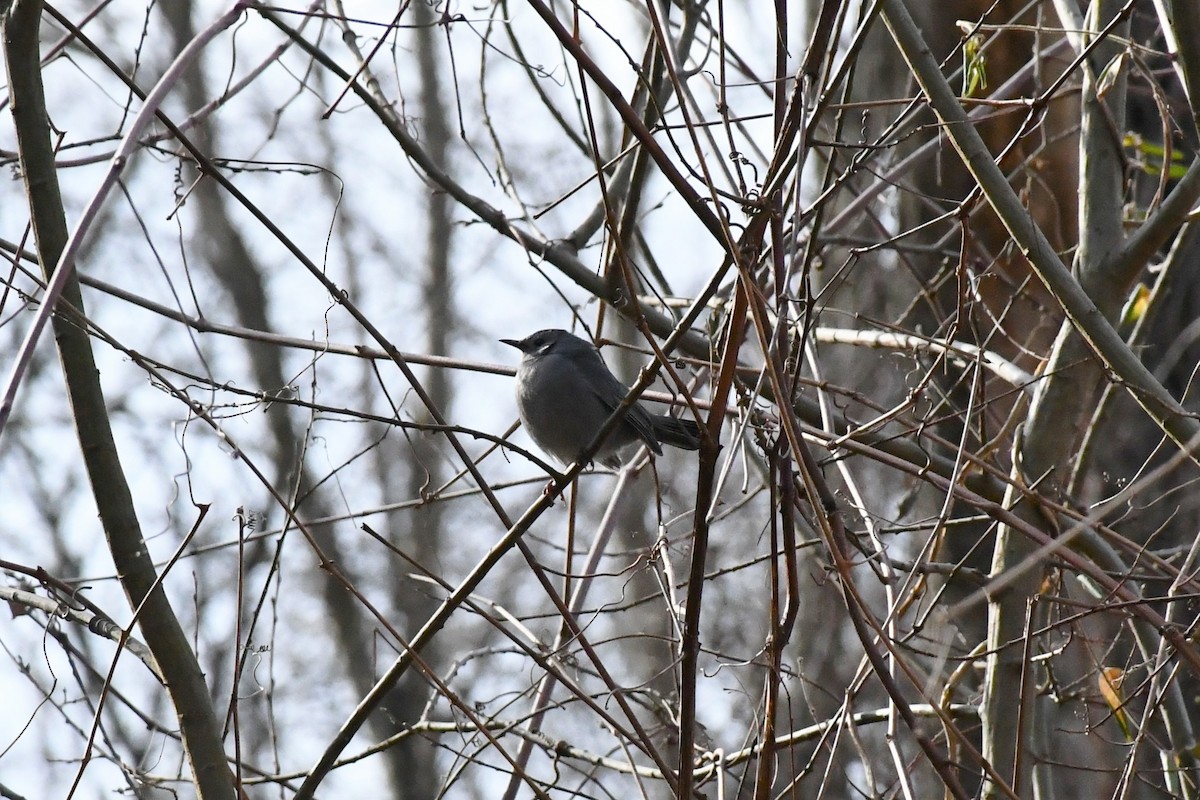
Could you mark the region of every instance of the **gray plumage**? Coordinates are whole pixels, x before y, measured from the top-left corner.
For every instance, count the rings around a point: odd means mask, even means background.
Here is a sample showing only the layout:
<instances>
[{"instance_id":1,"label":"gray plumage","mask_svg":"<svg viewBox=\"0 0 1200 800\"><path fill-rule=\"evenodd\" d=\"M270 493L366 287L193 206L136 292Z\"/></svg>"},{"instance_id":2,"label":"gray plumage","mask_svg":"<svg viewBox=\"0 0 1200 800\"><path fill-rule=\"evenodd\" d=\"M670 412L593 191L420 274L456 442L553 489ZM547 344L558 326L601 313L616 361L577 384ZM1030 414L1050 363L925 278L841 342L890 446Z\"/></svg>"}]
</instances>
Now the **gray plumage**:
<instances>
[{"instance_id":1,"label":"gray plumage","mask_svg":"<svg viewBox=\"0 0 1200 800\"><path fill-rule=\"evenodd\" d=\"M517 372L517 397L519 413L526 430L539 447L565 465L575 462L628 392L627 388L610 372L597 349L589 342L562 330L550 329L537 332L521 340L499 340L522 351L523 357ZM653 415L640 401L632 405L593 458L608 467L617 468L621 465L620 450L637 441L643 441L656 455L662 455L661 444L689 450L699 449L701 429L693 420Z\"/></svg>"}]
</instances>

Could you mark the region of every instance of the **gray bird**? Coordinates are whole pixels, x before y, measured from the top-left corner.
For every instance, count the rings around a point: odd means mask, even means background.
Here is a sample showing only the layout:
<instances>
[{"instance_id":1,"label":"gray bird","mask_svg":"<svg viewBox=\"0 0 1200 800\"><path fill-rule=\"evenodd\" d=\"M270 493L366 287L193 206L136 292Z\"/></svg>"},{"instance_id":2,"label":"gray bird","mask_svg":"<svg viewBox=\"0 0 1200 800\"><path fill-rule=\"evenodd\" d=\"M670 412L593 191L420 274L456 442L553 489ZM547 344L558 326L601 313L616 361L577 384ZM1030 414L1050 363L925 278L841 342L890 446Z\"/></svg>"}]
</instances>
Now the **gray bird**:
<instances>
[{"instance_id":1,"label":"gray bird","mask_svg":"<svg viewBox=\"0 0 1200 800\"><path fill-rule=\"evenodd\" d=\"M540 448L565 465L575 462L628 392L627 388L610 372L597 349L589 342L562 330L550 329L536 332L521 340L499 340L522 351L523 357L517 372L517 398L520 417L529 435ZM698 450L701 438L699 426L692 420L652 415L641 402L633 404L594 456L595 460L614 469L621 466L620 450L637 441L644 442L656 456L662 454L661 443L687 450Z\"/></svg>"}]
</instances>

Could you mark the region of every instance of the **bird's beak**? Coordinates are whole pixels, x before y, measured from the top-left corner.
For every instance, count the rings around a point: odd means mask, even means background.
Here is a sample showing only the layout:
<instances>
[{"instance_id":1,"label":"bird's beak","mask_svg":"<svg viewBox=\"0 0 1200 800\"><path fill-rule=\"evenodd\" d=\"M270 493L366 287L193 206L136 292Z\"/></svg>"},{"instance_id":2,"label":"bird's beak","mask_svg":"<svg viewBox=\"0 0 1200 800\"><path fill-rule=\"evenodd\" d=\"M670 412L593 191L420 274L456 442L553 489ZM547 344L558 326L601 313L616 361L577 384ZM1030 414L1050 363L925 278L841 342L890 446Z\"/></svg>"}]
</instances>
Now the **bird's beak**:
<instances>
[{"instance_id":1,"label":"bird's beak","mask_svg":"<svg viewBox=\"0 0 1200 800\"><path fill-rule=\"evenodd\" d=\"M523 351L522 342L518 340L506 339L500 339L499 341L503 343Z\"/></svg>"}]
</instances>

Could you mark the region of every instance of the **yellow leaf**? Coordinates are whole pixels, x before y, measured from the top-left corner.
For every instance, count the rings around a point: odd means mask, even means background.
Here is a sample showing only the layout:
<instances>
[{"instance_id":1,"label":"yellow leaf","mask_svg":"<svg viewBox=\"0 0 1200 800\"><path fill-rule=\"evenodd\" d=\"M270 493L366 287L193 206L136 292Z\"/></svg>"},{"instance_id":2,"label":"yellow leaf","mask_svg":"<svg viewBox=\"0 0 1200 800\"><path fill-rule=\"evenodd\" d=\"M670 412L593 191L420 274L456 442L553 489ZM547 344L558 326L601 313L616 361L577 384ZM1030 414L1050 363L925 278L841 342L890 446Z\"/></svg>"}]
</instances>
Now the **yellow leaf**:
<instances>
[{"instance_id":1,"label":"yellow leaf","mask_svg":"<svg viewBox=\"0 0 1200 800\"><path fill-rule=\"evenodd\" d=\"M1120 691L1125 675L1124 671L1118 667L1104 667L1099 671L1097 680L1100 693L1112 711L1113 715L1127 740L1132 740L1131 728L1128 716L1124 708L1124 699Z\"/></svg>"},{"instance_id":2,"label":"yellow leaf","mask_svg":"<svg viewBox=\"0 0 1200 800\"><path fill-rule=\"evenodd\" d=\"M968 37L964 43L964 54L963 83L962 96L967 97L974 96L979 90L987 88L986 57L982 51L985 40L982 34L977 33Z\"/></svg>"},{"instance_id":3,"label":"yellow leaf","mask_svg":"<svg viewBox=\"0 0 1200 800\"><path fill-rule=\"evenodd\" d=\"M1130 325L1140 320L1147 310L1151 293L1150 288L1139 282L1123 307L1121 314L1121 325Z\"/></svg>"}]
</instances>

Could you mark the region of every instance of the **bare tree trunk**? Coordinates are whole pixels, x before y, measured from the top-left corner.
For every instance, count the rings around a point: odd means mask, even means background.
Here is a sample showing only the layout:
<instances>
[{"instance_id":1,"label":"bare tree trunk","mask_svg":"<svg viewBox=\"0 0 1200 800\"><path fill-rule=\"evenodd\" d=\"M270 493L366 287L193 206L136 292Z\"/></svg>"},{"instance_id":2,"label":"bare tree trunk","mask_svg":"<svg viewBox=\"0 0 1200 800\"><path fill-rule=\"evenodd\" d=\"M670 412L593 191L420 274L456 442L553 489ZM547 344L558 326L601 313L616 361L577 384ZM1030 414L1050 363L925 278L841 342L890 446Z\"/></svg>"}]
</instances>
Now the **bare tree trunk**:
<instances>
[{"instance_id":1,"label":"bare tree trunk","mask_svg":"<svg viewBox=\"0 0 1200 800\"><path fill-rule=\"evenodd\" d=\"M1108 255L1119 251L1122 238L1122 153L1114 130L1124 130L1125 78L1119 75L1103 101L1096 97L1096 78L1117 51L1115 44L1105 44L1095 50L1083 83L1083 122L1080 140L1080 177L1079 244L1075 261L1082 285L1113 325L1140 266L1131 274L1113 275L1107 264ZM1031 602L1045 576L1040 569L1027 569L989 609L988 668L983 711L983 752L1001 775L1012 781L1011 787L1019 796L1032 789L1034 768L1038 758L1061 759L1043 750L1049 741L1036 734L1041 728L1036 715L1053 713L1054 708L1036 702L1027 682L1037 680L1021 643L1040 619L1031 613ZM1070 321L1062 324L1042 380L1031 403L1019 449L1013 453L1014 475L1021 485L1037 485L1043 494L1058 501L1066 477L1063 469L1082 442L1084 427L1091 422L1104 380L1101 366ZM992 571L996 576L1025 567L1037 547L1027 538L1002 525L995 546ZM1105 27L1121 4L1109 2L1094 6L1091 21L1095 31ZM1078 785L1078 775L1058 785L1041 785L1039 790L1059 797L1068 785ZM1044 519L1040 509L1025 504L1020 512L1035 525ZM989 784L984 796L1003 797L1000 787ZM1011 488L1006 503L1017 505L1017 491ZM1021 699L1015 715L1013 698Z\"/></svg>"},{"instance_id":2,"label":"bare tree trunk","mask_svg":"<svg viewBox=\"0 0 1200 800\"><path fill-rule=\"evenodd\" d=\"M219 187L213 180L199 180L190 198L195 205L201 252L232 305L239 325L263 332L274 330L263 268L231 216ZM296 509L305 517L319 519L333 517L333 509L324 498L303 462L307 430L286 404L274 404L265 409L272 448L273 483L285 497L302 499L303 507ZM311 575L331 621L329 627L338 642L336 653L359 694L366 694L373 684L377 647L370 623L364 618L362 606L342 585L322 572ZM285 389L288 383L283 362L284 350L268 343L249 341L246 345L254 378L260 391L271 393ZM353 583L359 568L352 556L354 550L345 547L334 524L312 525L329 559ZM178 49L194 36L192 2L179 2L163 7ZM194 69L181 84L188 108L199 108L210 97L203 70ZM247 745L268 743L268 721L260 715L265 709L255 706L259 714L245 714L241 721L247 729L262 734L244 736ZM382 739L396 733L398 720L385 710L372 719L373 731ZM211 153L219 148L216 131L203 122L192 133L196 142ZM265 545L248 548L245 573L271 562L272 552ZM406 769L391 769L394 793L411 783ZM403 746L384 751L389 763L403 763ZM213 655L214 672L228 662L228 656L218 650Z\"/></svg>"},{"instance_id":3,"label":"bare tree trunk","mask_svg":"<svg viewBox=\"0 0 1200 800\"><path fill-rule=\"evenodd\" d=\"M422 326L425 332L422 351L447 356L460 324L451 293L453 244L452 209L448 195L431 188L424 201L426 232L424 247L415 252L424 264L421 283ZM432 161L452 174L450 117L442 74L447 69L440 54L445 32L430 3L418 2L412 5L413 38L420 72L419 119L416 123ZM404 497L421 497L440 486L446 476L437 437L415 433L404 448L387 448L399 456L398 464L381 465L383 485L402 487ZM408 800L430 800L438 796L442 770L436 769L438 749L423 737L410 736L398 745L388 763L397 795ZM392 528L393 535L420 564L438 565L443 544L454 537L445 527L444 504L436 497L403 515ZM390 692L383 705L386 716L396 732L422 718L428 692L426 681L412 672ZM405 581L395 585L397 607L410 630L416 630L436 609L439 599L422 584ZM448 415L454 406L447 370L431 369L422 379L432 404ZM437 667L441 645L424 650L422 658ZM425 423L434 421L422 410L416 417Z\"/></svg>"},{"instance_id":4,"label":"bare tree trunk","mask_svg":"<svg viewBox=\"0 0 1200 800\"><path fill-rule=\"evenodd\" d=\"M174 706L198 797L209 799L235 797L233 777L225 760L220 725L201 666L161 584L138 519L131 489L118 453L86 323L86 313L77 275L68 277L52 324L79 444L104 534L131 609L138 610L137 623L163 673ZM3 23L4 46L19 153L43 275L49 283L67 244L67 226L51 144L39 52L42 6L40 0L22 0ZM74 270L75 264L65 264L61 269Z\"/></svg>"}]
</instances>

